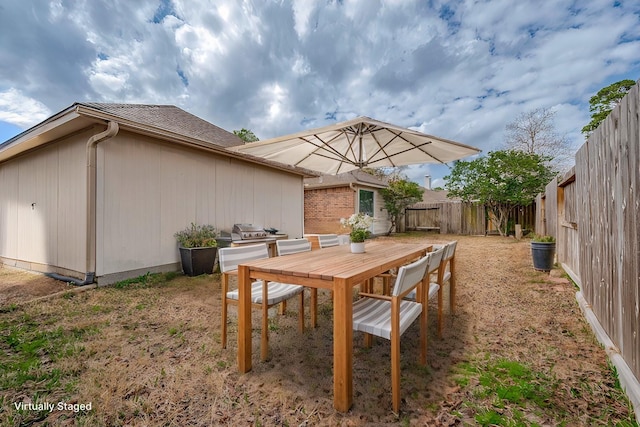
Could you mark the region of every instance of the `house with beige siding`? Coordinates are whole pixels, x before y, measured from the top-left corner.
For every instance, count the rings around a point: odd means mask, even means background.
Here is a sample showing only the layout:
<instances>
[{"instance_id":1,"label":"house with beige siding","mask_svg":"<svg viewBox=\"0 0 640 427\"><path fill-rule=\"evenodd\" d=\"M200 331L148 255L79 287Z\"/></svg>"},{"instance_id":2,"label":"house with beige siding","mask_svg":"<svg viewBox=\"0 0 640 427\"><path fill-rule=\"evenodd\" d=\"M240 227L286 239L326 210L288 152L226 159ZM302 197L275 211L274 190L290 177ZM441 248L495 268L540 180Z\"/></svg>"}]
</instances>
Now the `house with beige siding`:
<instances>
[{"instance_id":1,"label":"house with beige siding","mask_svg":"<svg viewBox=\"0 0 640 427\"><path fill-rule=\"evenodd\" d=\"M291 237L302 237L304 230L304 177L317 176L313 172L233 152L225 148L244 143L234 135L174 106L77 103L0 145L0 262L6 265L52 274L81 283L105 284L151 272L180 270L180 260L174 233L193 223L211 224L220 230L231 230L234 223L249 223L277 228Z\"/></svg>"},{"instance_id":2,"label":"house with beige siding","mask_svg":"<svg viewBox=\"0 0 640 427\"><path fill-rule=\"evenodd\" d=\"M391 225L379 190L388 187L384 179L359 170L353 171L337 175L323 175L319 177L305 179L304 186L304 228L305 234L323 234L327 233L348 234L348 230L344 229L340 224L340 218L346 218L355 213L362 212L374 217L374 223L371 230L372 234L385 234Z\"/></svg>"}]
</instances>

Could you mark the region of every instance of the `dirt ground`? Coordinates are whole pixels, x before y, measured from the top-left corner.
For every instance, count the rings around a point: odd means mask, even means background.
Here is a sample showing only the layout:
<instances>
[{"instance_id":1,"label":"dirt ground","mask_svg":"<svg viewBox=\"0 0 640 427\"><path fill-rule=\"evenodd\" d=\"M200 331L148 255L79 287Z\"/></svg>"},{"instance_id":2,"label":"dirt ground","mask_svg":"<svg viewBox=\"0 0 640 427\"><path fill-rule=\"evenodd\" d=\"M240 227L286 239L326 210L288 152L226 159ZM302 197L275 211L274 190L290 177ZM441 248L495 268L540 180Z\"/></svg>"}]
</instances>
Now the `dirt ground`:
<instances>
[{"instance_id":1,"label":"dirt ground","mask_svg":"<svg viewBox=\"0 0 640 427\"><path fill-rule=\"evenodd\" d=\"M0 263L0 307L21 303L30 300L71 289L71 285L45 276L41 274L4 266Z\"/></svg>"},{"instance_id":2,"label":"dirt ground","mask_svg":"<svg viewBox=\"0 0 640 427\"><path fill-rule=\"evenodd\" d=\"M79 403L93 402L89 413L53 413L40 421L54 424L77 425L332 425L355 426L384 425L492 425L478 421L478 415L490 410L504 416L517 425L633 425L628 403L617 389L603 349L598 345L575 300L576 288L556 269L550 275L533 271L527 240L519 242L511 238L428 235L421 234L397 239L409 241L422 240L438 243L458 239L457 262L458 301L455 315L448 310L448 288L445 292L445 319L443 339L436 337L436 302L430 304L428 367L418 365L418 326L413 324L402 337L401 414L391 412L389 342L378 338L371 349L362 347L362 336L354 333L354 405L348 413L335 412L332 405L332 307L328 292L320 292L319 327L301 334L297 331L297 303L292 299L284 317L270 311L270 361L259 362L260 314L254 311L253 370L244 376L236 370L236 310L230 309L228 349L220 349L220 276L178 277L167 282L93 289L70 297L58 297L33 304L18 304L30 298L67 289L67 285L33 274L0 268L0 308L15 303L19 307L2 315L9 324L25 317L51 328L99 331L83 335L80 352L62 362L61 369L72 373L49 393L48 400L63 399ZM503 359L527 365L536 375L531 384L547 382L550 394L539 407L496 403L497 398L483 394L482 370ZM33 394L37 387L28 383L18 390L3 390L4 405ZM459 373L465 371L472 374L462 380Z\"/></svg>"}]
</instances>

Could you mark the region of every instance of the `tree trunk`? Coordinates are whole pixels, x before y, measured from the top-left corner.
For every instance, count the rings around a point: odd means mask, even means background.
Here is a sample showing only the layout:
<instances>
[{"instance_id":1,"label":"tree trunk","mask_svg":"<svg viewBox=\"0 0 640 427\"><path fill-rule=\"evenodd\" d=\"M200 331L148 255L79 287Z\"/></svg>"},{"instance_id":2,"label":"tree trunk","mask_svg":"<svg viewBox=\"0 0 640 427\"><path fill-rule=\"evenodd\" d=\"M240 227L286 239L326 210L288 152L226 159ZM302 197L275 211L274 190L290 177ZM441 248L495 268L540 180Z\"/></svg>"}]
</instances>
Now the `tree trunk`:
<instances>
[{"instance_id":1,"label":"tree trunk","mask_svg":"<svg viewBox=\"0 0 640 427\"><path fill-rule=\"evenodd\" d=\"M390 236L391 232L395 229L396 225L396 221L395 217L391 217L390 220L391 224L386 234L388 236Z\"/></svg>"}]
</instances>

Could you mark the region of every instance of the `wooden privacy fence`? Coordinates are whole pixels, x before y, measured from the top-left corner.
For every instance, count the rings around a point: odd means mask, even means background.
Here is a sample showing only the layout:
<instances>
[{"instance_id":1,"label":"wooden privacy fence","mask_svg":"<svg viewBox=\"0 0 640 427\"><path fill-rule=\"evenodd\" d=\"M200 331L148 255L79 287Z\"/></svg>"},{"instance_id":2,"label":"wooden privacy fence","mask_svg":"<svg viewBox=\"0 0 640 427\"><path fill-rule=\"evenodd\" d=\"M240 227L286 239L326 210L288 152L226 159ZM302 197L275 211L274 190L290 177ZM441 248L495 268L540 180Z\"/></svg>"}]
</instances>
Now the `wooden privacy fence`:
<instances>
[{"instance_id":1,"label":"wooden privacy fence","mask_svg":"<svg viewBox=\"0 0 640 427\"><path fill-rule=\"evenodd\" d=\"M438 231L442 234L455 234L472 235L485 234L486 226L486 219L484 205L473 203L454 201L449 202L427 203L418 203L410 207L405 210L405 216L404 227L400 231L423 230L431 230Z\"/></svg>"},{"instance_id":2,"label":"wooden privacy fence","mask_svg":"<svg viewBox=\"0 0 640 427\"><path fill-rule=\"evenodd\" d=\"M593 317L592 325L603 342L611 342L608 352L617 368L621 382L635 407L636 417L640 419L640 195L640 132L639 119L640 89L637 82L627 95L577 152L575 167L561 179L552 181L546 188L545 194L538 197L538 216L536 233L554 235L557 241L557 260L580 287L577 296L588 320Z\"/></svg>"},{"instance_id":3,"label":"wooden privacy fence","mask_svg":"<svg viewBox=\"0 0 640 427\"><path fill-rule=\"evenodd\" d=\"M498 232L496 226L487 213L485 205L477 203L452 201L447 202L427 203L423 202L413 205L405 210L404 222L398 231L410 231L415 230L438 231L442 234L482 235ZM515 224L521 224L523 229L533 230L535 223L535 205L516 207L508 218L509 230L513 232Z\"/></svg>"}]
</instances>

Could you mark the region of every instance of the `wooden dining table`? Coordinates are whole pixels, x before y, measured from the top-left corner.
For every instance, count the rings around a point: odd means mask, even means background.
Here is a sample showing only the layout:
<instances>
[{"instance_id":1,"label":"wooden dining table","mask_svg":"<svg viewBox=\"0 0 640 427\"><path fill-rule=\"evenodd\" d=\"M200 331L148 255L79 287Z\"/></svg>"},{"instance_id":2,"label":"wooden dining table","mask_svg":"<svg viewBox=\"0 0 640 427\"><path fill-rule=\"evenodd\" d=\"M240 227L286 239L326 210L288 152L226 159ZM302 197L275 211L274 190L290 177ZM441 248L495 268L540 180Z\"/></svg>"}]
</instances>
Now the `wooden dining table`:
<instances>
[{"instance_id":1,"label":"wooden dining table","mask_svg":"<svg viewBox=\"0 0 640 427\"><path fill-rule=\"evenodd\" d=\"M238 368L241 374L250 371L252 367L252 348L251 284L254 279L302 285L308 287L333 291L333 343L334 409L344 412L348 411L353 403L353 325L353 287L393 268L397 268L424 255L432 249L432 245L424 243L397 243L384 240L378 241L373 240L366 243L366 252L357 254L351 253L349 244L280 257L252 261L238 266L238 283L239 291L238 314Z\"/></svg>"}]
</instances>

